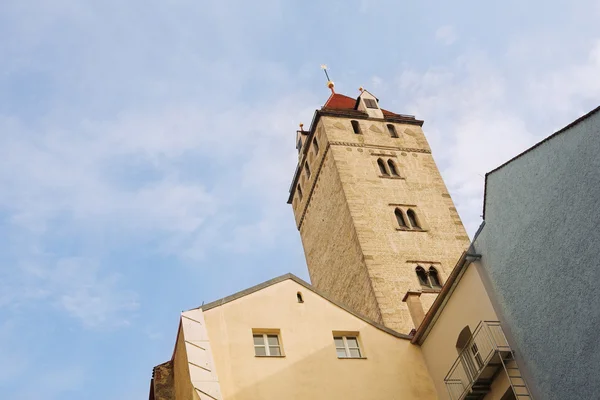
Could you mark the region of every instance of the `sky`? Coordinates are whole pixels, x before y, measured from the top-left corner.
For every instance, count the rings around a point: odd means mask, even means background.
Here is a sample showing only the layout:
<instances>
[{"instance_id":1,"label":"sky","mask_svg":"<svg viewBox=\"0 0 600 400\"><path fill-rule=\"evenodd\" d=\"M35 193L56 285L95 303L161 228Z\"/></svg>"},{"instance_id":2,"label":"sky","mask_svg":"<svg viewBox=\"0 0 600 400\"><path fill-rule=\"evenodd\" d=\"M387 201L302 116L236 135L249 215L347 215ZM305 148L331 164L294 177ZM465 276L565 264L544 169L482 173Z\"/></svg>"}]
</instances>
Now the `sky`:
<instances>
[{"instance_id":1,"label":"sky","mask_svg":"<svg viewBox=\"0 0 600 400\"><path fill-rule=\"evenodd\" d=\"M295 131L301 122L308 126L315 111L330 95L320 65L326 62L338 92L357 97L360 85L377 95L383 108L421 118L436 161L471 237L481 222L483 183L487 172L600 104L600 0L409 2L373 0L303 1L79 0L1 0L0 5L0 367L0 389L7 400L52 399L122 400L147 397L152 367L171 358L180 312L288 272L309 280L302 248L287 197L297 158L294 146Z\"/></svg>"}]
</instances>

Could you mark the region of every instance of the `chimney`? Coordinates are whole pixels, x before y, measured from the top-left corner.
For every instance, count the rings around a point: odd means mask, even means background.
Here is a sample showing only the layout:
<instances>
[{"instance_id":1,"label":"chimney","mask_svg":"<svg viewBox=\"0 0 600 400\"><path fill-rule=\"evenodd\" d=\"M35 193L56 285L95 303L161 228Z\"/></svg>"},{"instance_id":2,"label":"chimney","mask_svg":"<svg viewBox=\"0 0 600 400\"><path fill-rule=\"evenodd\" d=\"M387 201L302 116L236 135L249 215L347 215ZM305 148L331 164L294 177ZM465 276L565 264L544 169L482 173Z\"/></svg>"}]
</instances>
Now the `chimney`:
<instances>
[{"instance_id":1,"label":"chimney","mask_svg":"<svg viewBox=\"0 0 600 400\"><path fill-rule=\"evenodd\" d=\"M419 327L425 316L425 313L422 304L420 300L421 292L419 291L408 291L403 298L403 302L406 302L415 328Z\"/></svg>"}]
</instances>

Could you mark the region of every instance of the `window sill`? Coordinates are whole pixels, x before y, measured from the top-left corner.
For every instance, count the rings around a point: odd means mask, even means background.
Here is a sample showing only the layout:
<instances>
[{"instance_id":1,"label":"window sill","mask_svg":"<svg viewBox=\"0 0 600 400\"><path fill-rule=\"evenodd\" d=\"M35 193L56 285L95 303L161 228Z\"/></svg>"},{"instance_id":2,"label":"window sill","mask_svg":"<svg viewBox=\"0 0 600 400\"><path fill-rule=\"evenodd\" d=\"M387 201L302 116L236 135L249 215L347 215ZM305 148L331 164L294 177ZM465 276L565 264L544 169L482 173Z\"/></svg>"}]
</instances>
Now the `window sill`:
<instances>
[{"instance_id":1,"label":"window sill","mask_svg":"<svg viewBox=\"0 0 600 400\"><path fill-rule=\"evenodd\" d=\"M428 231L423 229L419 229L401 228L396 228L397 231L401 231L416 232L426 232Z\"/></svg>"},{"instance_id":2,"label":"window sill","mask_svg":"<svg viewBox=\"0 0 600 400\"><path fill-rule=\"evenodd\" d=\"M279 356L271 355L255 355L256 358L285 358L285 355L277 355Z\"/></svg>"},{"instance_id":3,"label":"window sill","mask_svg":"<svg viewBox=\"0 0 600 400\"><path fill-rule=\"evenodd\" d=\"M405 180L405 178L400 176L393 176L383 175L379 175L380 178L389 179L396 179Z\"/></svg>"},{"instance_id":4,"label":"window sill","mask_svg":"<svg viewBox=\"0 0 600 400\"><path fill-rule=\"evenodd\" d=\"M440 293L441 291L441 287L432 288L428 287L422 287L421 292L426 294L431 293L429 294L434 293L432 294Z\"/></svg>"},{"instance_id":5,"label":"window sill","mask_svg":"<svg viewBox=\"0 0 600 400\"><path fill-rule=\"evenodd\" d=\"M368 358L364 357L337 357L338 359L343 360L365 360Z\"/></svg>"}]
</instances>

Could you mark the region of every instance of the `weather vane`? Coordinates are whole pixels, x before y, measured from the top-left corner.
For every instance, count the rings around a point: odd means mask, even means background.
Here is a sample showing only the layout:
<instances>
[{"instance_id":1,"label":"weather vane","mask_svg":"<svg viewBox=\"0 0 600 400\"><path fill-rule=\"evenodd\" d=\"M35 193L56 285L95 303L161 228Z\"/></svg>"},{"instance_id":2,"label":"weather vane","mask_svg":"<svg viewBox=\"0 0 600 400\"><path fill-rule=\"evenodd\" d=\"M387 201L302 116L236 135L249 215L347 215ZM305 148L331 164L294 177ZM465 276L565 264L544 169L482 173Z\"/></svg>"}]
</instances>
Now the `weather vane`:
<instances>
[{"instance_id":1,"label":"weather vane","mask_svg":"<svg viewBox=\"0 0 600 400\"><path fill-rule=\"evenodd\" d=\"M327 80L328 80L327 85L331 90L333 94L335 94L334 87L334 83L330 78L327 71L327 66L326 64L322 64L320 68L324 70Z\"/></svg>"}]
</instances>

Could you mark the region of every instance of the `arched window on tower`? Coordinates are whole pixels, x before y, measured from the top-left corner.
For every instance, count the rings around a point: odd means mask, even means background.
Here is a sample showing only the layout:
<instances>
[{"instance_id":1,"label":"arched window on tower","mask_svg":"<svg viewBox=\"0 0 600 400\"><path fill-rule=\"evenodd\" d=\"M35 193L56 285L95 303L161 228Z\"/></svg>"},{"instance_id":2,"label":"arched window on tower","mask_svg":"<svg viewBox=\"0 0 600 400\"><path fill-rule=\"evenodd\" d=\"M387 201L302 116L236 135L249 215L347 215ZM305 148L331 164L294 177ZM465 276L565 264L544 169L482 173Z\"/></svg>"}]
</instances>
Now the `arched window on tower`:
<instances>
[{"instance_id":1,"label":"arched window on tower","mask_svg":"<svg viewBox=\"0 0 600 400\"><path fill-rule=\"evenodd\" d=\"M390 159L387 162L387 163L389 167L390 172L392 176L399 176L395 163Z\"/></svg>"},{"instance_id":2,"label":"arched window on tower","mask_svg":"<svg viewBox=\"0 0 600 400\"><path fill-rule=\"evenodd\" d=\"M419 280L419 282L422 286L429 287L429 283L427 274L424 268L420 266L417 266L416 271L417 276Z\"/></svg>"},{"instance_id":3,"label":"arched window on tower","mask_svg":"<svg viewBox=\"0 0 600 400\"><path fill-rule=\"evenodd\" d=\"M377 161L377 163L379 167L381 175L388 176L389 176L389 174L386 168L384 161L380 158Z\"/></svg>"},{"instance_id":4,"label":"arched window on tower","mask_svg":"<svg viewBox=\"0 0 600 400\"><path fill-rule=\"evenodd\" d=\"M391 137L394 138L398 138L398 135L395 126L391 124L387 124L387 128Z\"/></svg>"},{"instance_id":5,"label":"arched window on tower","mask_svg":"<svg viewBox=\"0 0 600 400\"><path fill-rule=\"evenodd\" d=\"M355 134L361 134L360 126L358 121L354 120L351 120L352 127Z\"/></svg>"},{"instance_id":6,"label":"arched window on tower","mask_svg":"<svg viewBox=\"0 0 600 400\"><path fill-rule=\"evenodd\" d=\"M432 287L436 288L440 288L442 286L439 277L439 275L436 269L432 266L429 269L429 281Z\"/></svg>"},{"instance_id":7,"label":"arched window on tower","mask_svg":"<svg viewBox=\"0 0 600 400\"><path fill-rule=\"evenodd\" d=\"M407 212L407 216L412 228L415 229L421 229L420 224L419 226L418 220L415 213L412 209L408 209Z\"/></svg>"},{"instance_id":8,"label":"arched window on tower","mask_svg":"<svg viewBox=\"0 0 600 400\"><path fill-rule=\"evenodd\" d=\"M401 228L407 228L407 225L404 216L402 212L399 208L396 208L394 212L399 226Z\"/></svg>"},{"instance_id":9,"label":"arched window on tower","mask_svg":"<svg viewBox=\"0 0 600 400\"><path fill-rule=\"evenodd\" d=\"M297 299L298 303L302 303L304 302L303 297L301 292L297 292Z\"/></svg>"}]
</instances>

